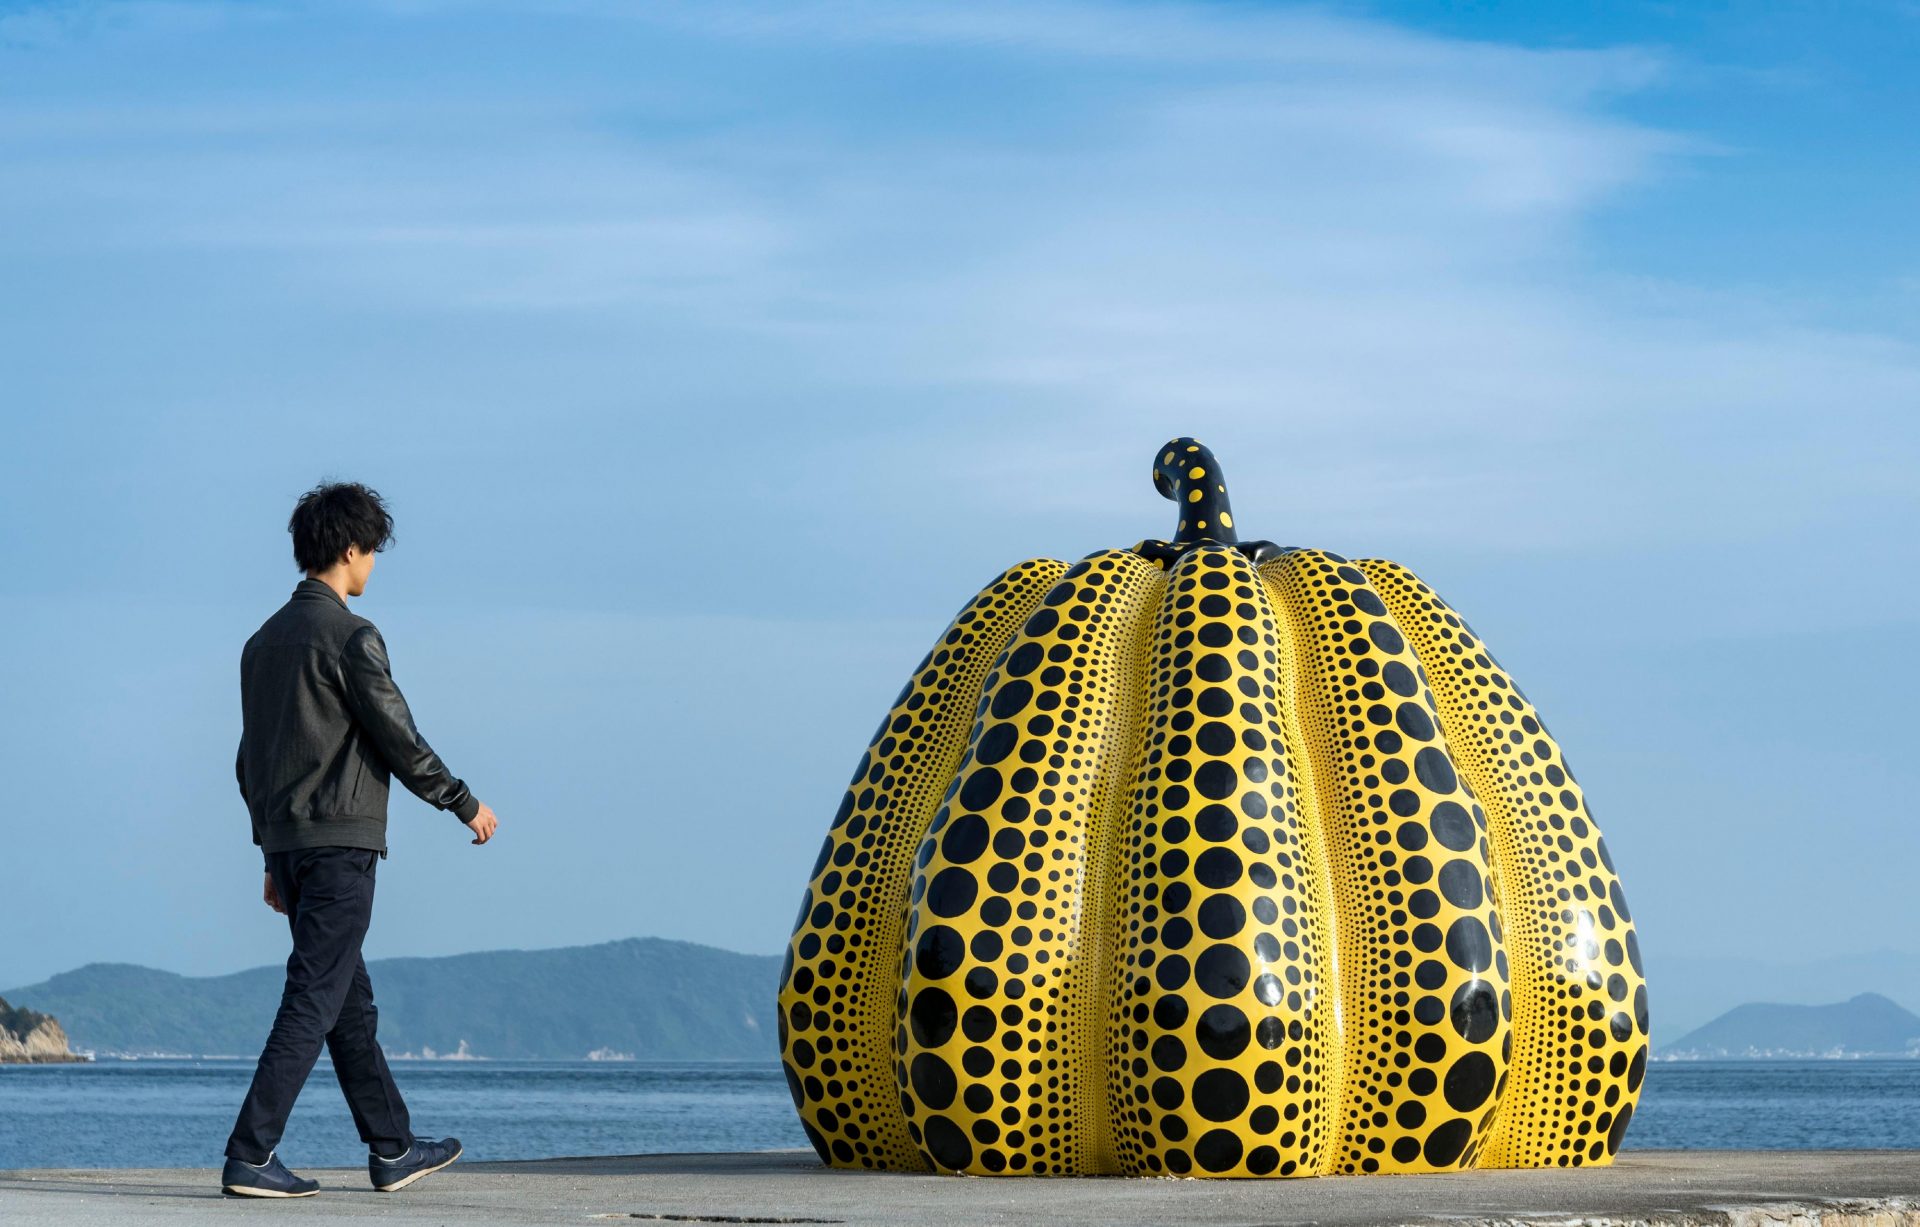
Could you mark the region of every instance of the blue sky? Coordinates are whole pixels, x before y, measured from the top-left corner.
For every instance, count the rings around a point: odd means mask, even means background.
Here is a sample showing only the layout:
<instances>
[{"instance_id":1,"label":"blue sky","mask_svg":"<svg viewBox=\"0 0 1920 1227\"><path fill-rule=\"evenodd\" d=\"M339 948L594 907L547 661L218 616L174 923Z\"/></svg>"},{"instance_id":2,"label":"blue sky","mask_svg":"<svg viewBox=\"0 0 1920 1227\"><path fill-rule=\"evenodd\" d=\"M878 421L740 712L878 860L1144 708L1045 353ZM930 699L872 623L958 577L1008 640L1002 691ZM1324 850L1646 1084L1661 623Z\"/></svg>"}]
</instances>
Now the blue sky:
<instances>
[{"instance_id":1,"label":"blue sky","mask_svg":"<svg viewBox=\"0 0 1920 1227\"><path fill-rule=\"evenodd\" d=\"M657 934L770 953L782 944L820 836L873 723L949 614L998 569L1028 555L1075 556L1171 529L1146 469L1162 439L1191 432L1220 453L1247 534L1402 560L1464 611L1549 717L1609 834L1652 960L1920 953L1912 925L1914 703L1920 381L1914 9L1909 5L1335 5L855 2L830 4L182 3L0 5L0 692L7 797L0 985L106 959L205 973L278 960L285 932L258 902L258 864L231 780L238 646L295 583L283 527L292 498L323 475L368 480L392 499L401 533L359 609L381 625L424 732L506 824L486 850L411 798L396 801L372 954L423 954Z\"/></svg>"}]
</instances>

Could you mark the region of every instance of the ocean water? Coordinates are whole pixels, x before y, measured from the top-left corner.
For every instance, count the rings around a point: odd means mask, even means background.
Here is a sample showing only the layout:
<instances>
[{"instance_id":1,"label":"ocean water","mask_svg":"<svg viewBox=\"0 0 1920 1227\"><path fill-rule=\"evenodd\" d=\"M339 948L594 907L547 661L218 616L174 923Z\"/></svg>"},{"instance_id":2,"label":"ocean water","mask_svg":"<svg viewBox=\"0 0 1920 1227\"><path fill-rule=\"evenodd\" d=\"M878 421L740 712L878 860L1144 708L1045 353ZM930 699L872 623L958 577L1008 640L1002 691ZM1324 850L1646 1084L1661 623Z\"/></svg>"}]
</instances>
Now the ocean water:
<instances>
[{"instance_id":1,"label":"ocean water","mask_svg":"<svg viewBox=\"0 0 1920 1227\"><path fill-rule=\"evenodd\" d=\"M458 1134L473 1159L806 1147L777 1064L401 1061L393 1064L419 1134ZM59 1066L0 1066L0 1169L36 1167L216 1166L253 1064L235 1060L142 1060ZM1920 1061L1852 1061L1654 1063L1626 1141L1629 1148L1920 1148ZM320 1064L298 1103L280 1153L293 1167L356 1166L365 1160L327 1063Z\"/></svg>"}]
</instances>

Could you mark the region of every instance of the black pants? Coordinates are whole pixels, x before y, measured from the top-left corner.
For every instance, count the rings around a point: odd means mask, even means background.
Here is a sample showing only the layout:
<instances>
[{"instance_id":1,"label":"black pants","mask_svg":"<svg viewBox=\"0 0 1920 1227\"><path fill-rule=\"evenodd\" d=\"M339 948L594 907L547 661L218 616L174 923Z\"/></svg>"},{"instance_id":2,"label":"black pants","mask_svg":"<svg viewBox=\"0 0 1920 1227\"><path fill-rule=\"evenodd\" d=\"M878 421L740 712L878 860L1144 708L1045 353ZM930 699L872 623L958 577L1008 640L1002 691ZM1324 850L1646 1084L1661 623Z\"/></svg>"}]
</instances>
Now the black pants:
<instances>
[{"instance_id":1,"label":"black pants","mask_svg":"<svg viewBox=\"0 0 1920 1227\"><path fill-rule=\"evenodd\" d=\"M370 921L378 852L357 848L324 847L267 854L268 872L288 913L293 942L280 1006L225 1153L252 1164L264 1163L281 1140L290 1112L324 1044L362 1140L380 1154L398 1154L412 1143L408 1113L376 1038L377 1014L361 949Z\"/></svg>"}]
</instances>

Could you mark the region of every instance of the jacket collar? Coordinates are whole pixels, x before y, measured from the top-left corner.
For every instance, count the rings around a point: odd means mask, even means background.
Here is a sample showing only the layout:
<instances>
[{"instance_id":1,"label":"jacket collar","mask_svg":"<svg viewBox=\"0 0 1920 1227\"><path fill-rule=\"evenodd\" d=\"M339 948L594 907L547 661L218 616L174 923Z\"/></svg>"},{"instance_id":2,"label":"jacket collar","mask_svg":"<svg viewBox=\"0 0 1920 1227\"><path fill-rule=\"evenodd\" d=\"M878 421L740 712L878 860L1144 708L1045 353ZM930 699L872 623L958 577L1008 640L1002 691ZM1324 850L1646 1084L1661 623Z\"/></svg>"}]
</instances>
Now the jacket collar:
<instances>
[{"instance_id":1,"label":"jacket collar","mask_svg":"<svg viewBox=\"0 0 1920 1227\"><path fill-rule=\"evenodd\" d=\"M294 591L295 597L303 595L321 596L332 601L344 609L347 607L345 602L333 588L321 580L306 577L297 585Z\"/></svg>"}]
</instances>

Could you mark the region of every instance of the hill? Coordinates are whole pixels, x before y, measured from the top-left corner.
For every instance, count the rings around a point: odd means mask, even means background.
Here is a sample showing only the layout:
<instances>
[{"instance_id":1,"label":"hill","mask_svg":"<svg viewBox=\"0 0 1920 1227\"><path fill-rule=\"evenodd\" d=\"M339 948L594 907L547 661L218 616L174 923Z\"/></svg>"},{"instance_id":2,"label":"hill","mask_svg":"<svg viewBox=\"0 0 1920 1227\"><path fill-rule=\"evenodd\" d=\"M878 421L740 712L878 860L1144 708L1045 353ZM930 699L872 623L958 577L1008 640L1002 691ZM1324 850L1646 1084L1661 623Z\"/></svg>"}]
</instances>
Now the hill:
<instances>
[{"instance_id":1,"label":"hill","mask_svg":"<svg viewBox=\"0 0 1920 1227\"><path fill-rule=\"evenodd\" d=\"M1659 1056L1674 1058L1770 1058L1879 1056L1920 1056L1920 1018L1886 997L1873 993L1861 993L1844 1002L1826 1005L1798 1005L1758 1003L1739 1006L1660 1049Z\"/></svg>"},{"instance_id":2,"label":"hill","mask_svg":"<svg viewBox=\"0 0 1920 1227\"><path fill-rule=\"evenodd\" d=\"M57 1019L32 1010L10 1006L4 998L0 998L0 1063L55 1063L82 1059L70 1053L68 1040Z\"/></svg>"},{"instance_id":3,"label":"hill","mask_svg":"<svg viewBox=\"0 0 1920 1227\"><path fill-rule=\"evenodd\" d=\"M681 942L650 938L536 951L496 951L435 958L394 958L370 962L383 1047L395 1055L467 1054L495 1059L581 1059L597 1052L646 1059L776 1059L775 989L780 960ZM254 1055L259 1051L277 1007L284 971L275 965L214 977L188 977L128 964L92 964L4 994L8 999L60 1018L75 1049L103 1054Z\"/></svg>"}]
</instances>

